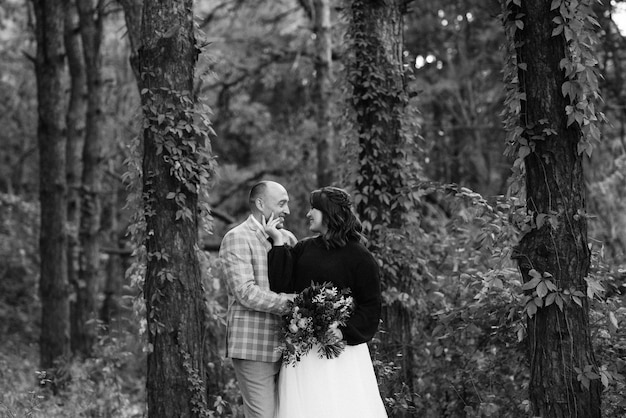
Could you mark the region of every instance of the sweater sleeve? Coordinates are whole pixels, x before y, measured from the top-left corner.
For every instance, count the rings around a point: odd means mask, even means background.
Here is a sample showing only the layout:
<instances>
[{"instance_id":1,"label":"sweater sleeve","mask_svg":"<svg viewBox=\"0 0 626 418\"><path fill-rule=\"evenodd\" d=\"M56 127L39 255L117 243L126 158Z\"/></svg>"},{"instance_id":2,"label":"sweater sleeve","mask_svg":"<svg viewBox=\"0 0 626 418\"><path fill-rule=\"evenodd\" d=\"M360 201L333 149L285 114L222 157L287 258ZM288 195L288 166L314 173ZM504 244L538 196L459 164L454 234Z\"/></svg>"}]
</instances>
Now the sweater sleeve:
<instances>
[{"instance_id":1,"label":"sweater sleeve","mask_svg":"<svg viewBox=\"0 0 626 418\"><path fill-rule=\"evenodd\" d=\"M378 329L381 315L381 307L382 299L380 285L379 268L374 257L369 253L365 253L355 266L355 275L354 286L352 293L355 303L355 310L345 326L340 328L348 345L357 345L371 340Z\"/></svg>"},{"instance_id":2,"label":"sweater sleeve","mask_svg":"<svg viewBox=\"0 0 626 418\"><path fill-rule=\"evenodd\" d=\"M268 253L268 273L270 285L270 289L275 292L282 293L292 293L294 290L294 281L295 249L296 248L284 245L282 246L273 246Z\"/></svg>"}]
</instances>

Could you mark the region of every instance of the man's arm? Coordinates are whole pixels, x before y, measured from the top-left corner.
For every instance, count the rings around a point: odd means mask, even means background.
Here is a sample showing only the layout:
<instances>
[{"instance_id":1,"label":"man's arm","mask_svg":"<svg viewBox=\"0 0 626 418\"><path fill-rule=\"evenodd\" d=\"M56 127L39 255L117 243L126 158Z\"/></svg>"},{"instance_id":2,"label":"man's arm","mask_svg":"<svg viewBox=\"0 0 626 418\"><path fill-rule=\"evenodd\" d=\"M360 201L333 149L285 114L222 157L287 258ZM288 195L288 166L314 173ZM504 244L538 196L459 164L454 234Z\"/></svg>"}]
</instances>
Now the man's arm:
<instances>
[{"instance_id":1,"label":"man's arm","mask_svg":"<svg viewBox=\"0 0 626 418\"><path fill-rule=\"evenodd\" d=\"M227 234L223 240L220 249L220 257L224 262L227 284L233 295L240 304L249 309L277 314L285 313L287 302L291 298L284 294L279 294L267 289L262 289L258 284L254 276L253 261L253 255L245 238L234 234Z\"/></svg>"}]
</instances>

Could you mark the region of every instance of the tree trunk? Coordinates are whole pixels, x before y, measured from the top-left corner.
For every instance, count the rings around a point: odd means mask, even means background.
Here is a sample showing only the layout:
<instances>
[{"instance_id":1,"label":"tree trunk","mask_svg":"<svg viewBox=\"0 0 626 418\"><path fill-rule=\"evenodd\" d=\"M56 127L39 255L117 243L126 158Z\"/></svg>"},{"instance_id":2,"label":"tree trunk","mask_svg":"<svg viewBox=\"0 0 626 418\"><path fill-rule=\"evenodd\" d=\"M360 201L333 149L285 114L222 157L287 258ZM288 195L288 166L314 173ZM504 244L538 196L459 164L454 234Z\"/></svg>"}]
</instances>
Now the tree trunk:
<instances>
[{"instance_id":1,"label":"tree trunk","mask_svg":"<svg viewBox=\"0 0 626 418\"><path fill-rule=\"evenodd\" d=\"M403 42L401 0L383 1L352 0L350 10L350 27L349 32L355 55L350 65L348 77L353 87L351 100L356 120L354 129L358 132L359 156L359 175L356 182L356 210L369 233L369 246L386 265L382 278L382 288L394 286L400 291L411 294L411 279L402 256L392 258L385 256L385 234L381 234L379 227L394 229L401 232L404 227L403 213L407 210L400 200L408 186L407 181L411 168L407 166L405 157L407 149L406 138L402 130L408 99L405 88L402 54ZM413 384L414 357L411 348L411 324L415 318L410 309L399 301L383 306L383 328L385 332L380 334L382 345L380 351L390 354L386 360L400 362L401 379L412 392Z\"/></svg>"},{"instance_id":2,"label":"tree trunk","mask_svg":"<svg viewBox=\"0 0 626 418\"><path fill-rule=\"evenodd\" d=\"M119 315L122 308L120 302L120 296L124 283L124 272L122 256L118 253L111 252L108 256L106 263L105 276L104 296L100 313L100 319L105 326L110 327L114 319ZM108 204L109 209L108 211L109 238L109 245L114 248L118 248L123 251L122 240L118 235L119 228L118 224L119 210L119 201L117 193L112 193L112 197Z\"/></svg>"},{"instance_id":3,"label":"tree trunk","mask_svg":"<svg viewBox=\"0 0 626 418\"><path fill-rule=\"evenodd\" d=\"M315 108L317 127L317 182L319 188L332 184L334 173L334 134L332 120L332 46L330 12L330 0L314 0L314 32L316 36L315 41L315 83L313 89L313 103Z\"/></svg>"},{"instance_id":4,"label":"tree trunk","mask_svg":"<svg viewBox=\"0 0 626 418\"><path fill-rule=\"evenodd\" d=\"M145 1L142 18L141 42L138 53L138 79L146 125L144 130L143 189L146 219L146 248L148 256L144 290L148 316L149 342L152 349L148 356L147 388L149 417L195 417L207 414L205 374L203 359L205 309L198 256L198 187L204 187L197 180L200 175L196 165L200 157L195 150L201 147L193 116L194 100L190 96L197 57L191 0Z\"/></svg>"},{"instance_id":5,"label":"tree trunk","mask_svg":"<svg viewBox=\"0 0 626 418\"><path fill-rule=\"evenodd\" d=\"M127 30L131 53L130 59L131 67L137 80L139 80L140 76L138 72L139 65L138 60L138 50L141 43L141 27L143 4L143 0L118 0L118 1L124 10L124 16Z\"/></svg>"},{"instance_id":6,"label":"tree trunk","mask_svg":"<svg viewBox=\"0 0 626 418\"><path fill-rule=\"evenodd\" d=\"M373 221L393 227L400 226L400 217L393 215L402 209L389 204L390 200L400 194L405 185L400 175L404 169L403 158L405 148L401 134L402 120L407 102L403 72L402 49L403 42L402 27L403 20L400 11L401 0L385 1L375 1L353 0L351 6L353 43L360 46L355 51L354 61L350 70L354 75L352 100L356 115L356 129L358 133L361 177L356 185L366 198L357 203L357 210L367 220L374 216Z\"/></svg>"},{"instance_id":7,"label":"tree trunk","mask_svg":"<svg viewBox=\"0 0 626 418\"><path fill-rule=\"evenodd\" d=\"M586 278L590 263L590 252L587 242L587 224L585 214L585 186L583 174L583 157L577 149L582 133L576 122L567 127L566 107L570 104L562 94L562 87L566 79L560 65L561 60L570 58L565 54L568 50L563 36L552 36L554 12L550 10L551 3L543 0L522 0L520 9L513 12L515 16L522 12L523 30L516 30L517 62L525 65L524 70L518 68L519 86L526 99L522 101L520 126L526 131L523 137L535 149L524 159L527 206L538 226L523 236L516 250L516 257L525 283L533 279L533 275L549 273L558 289L576 291L586 294ZM600 417L600 379L592 379L587 389L580 383L578 370L597 369L591 342L587 297L581 296L581 306L569 300L560 307L555 303L540 306L535 314L528 319L528 357L532 374L529 389L533 415L548 418L583 417L587 418ZM549 216L554 222L540 222L538 215ZM543 129L552 129L554 134L545 134Z\"/></svg>"},{"instance_id":8,"label":"tree trunk","mask_svg":"<svg viewBox=\"0 0 626 418\"><path fill-rule=\"evenodd\" d=\"M80 20L80 29L86 73L87 87L87 109L85 139L82 157L83 164L81 197L79 238L80 242L79 273L74 313L75 333L72 337L72 350L86 357L91 355L93 345L97 336L97 304L98 280L100 276L100 229L101 207L103 128L103 94L101 45L103 33L104 5L103 0L81 0L76 2Z\"/></svg>"},{"instance_id":9,"label":"tree trunk","mask_svg":"<svg viewBox=\"0 0 626 418\"><path fill-rule=\"evenodd\" d=\"M86 75L82 52L78 15L74 2L69 2L65 19L65 32L64 39L70 77L70 95L66 119L67 129L66 165L68 193L67 223L68 263L68 282L73 290L74 298L70 305L71 339L72 352L76 352L77 343L75 339L80 333L81 326L76 319L80 317L76 312L76 296L79 290L79 262L80 244L79 240L80 212L80 198L82 163L82 153L84 145L85 125L85 120L87 104L86 85Z\"/></svg>"},{"instance_id":10,"label":"tree trunk","mask_svg":"<svg viewBox=\"0 0 626 418\"><path fill-rule=\"evenodd\" d=\"M64 118L64 88L62 83L64 64L63 32L65 11L64 0L34 0L37 46L36 67L38 110L38 138L40 165L40 204L41 208L40 253L41 260L39 289L42 307L40 346L40 357L41 367L54 375L53 370L57 362L64 359L70 353L69 338L69 304L67 274L67 237L65 229L67 217L67 195L65 157L66 150Z\"/></svg>"}]
</instances>

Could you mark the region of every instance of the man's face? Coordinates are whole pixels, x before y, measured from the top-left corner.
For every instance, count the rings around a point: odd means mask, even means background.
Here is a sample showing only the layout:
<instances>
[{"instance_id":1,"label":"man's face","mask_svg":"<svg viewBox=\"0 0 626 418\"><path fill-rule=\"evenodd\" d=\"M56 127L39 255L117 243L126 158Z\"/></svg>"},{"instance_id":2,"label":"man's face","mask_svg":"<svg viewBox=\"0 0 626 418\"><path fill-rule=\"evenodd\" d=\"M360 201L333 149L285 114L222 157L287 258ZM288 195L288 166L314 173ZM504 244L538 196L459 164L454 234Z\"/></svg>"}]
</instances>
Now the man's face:
<instances>
[{"instance_id":1,"label":"man's face","mask_svg":"<svg viewBox=\"0 0 626 418\"><path fill-rule=\"evenodd\" d=\"M275 218L279 217L283 220L286 215L290 214L289 205L289 198L286 190L281 186L277 184L269 184L264 197L262 198L263 202L263 214L267 221L273 213ZM278 228L283 228L283 222L279 222Z\"/></svg>"}]
</instances>

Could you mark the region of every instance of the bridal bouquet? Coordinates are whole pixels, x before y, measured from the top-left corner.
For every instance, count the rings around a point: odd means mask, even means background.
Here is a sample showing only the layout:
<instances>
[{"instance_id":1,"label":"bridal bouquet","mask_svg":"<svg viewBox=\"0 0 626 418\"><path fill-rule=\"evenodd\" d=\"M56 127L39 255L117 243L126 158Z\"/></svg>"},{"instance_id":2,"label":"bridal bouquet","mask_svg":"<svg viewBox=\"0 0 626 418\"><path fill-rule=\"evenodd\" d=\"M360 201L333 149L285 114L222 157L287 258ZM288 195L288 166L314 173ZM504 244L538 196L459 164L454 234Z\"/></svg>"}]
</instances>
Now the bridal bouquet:
<instances>
[{"instance_id":1,"label":"bridal bouquet","mask_svg":"<svg viewBox=\"0 0 626 418\"><path fill-rule=\"evenodd\" d=\"M341 340L332 332L332 328L345 325L354 308L354 302L349 289L339 290L329 282L321 284L314 283L297 295L295 299L289 302L289 312L282 317L281 328L281 343L278 349L283 356L283 365L294 365L317 344L319 357L333 358L338 356L345 349L345 342Z\"/></svg>"}]
</instances>

